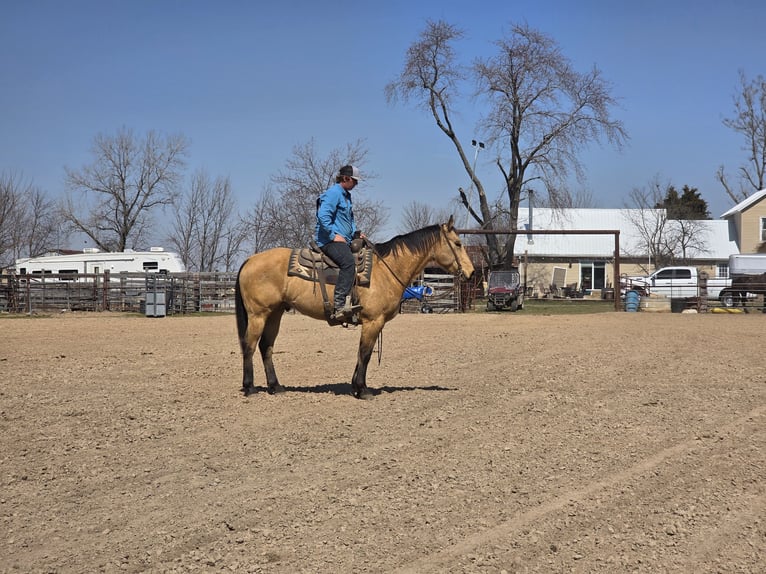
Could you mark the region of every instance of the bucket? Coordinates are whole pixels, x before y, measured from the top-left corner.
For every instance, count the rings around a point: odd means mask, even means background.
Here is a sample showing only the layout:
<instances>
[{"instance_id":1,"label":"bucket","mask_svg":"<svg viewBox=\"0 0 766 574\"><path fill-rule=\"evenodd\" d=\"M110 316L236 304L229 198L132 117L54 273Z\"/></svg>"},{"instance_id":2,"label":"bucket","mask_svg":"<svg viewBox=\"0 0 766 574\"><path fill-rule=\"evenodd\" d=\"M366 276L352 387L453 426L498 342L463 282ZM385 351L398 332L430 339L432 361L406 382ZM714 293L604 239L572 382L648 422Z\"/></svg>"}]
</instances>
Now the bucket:
<instances>
[{"instance_id":1,"label":"bucket","mask_svg":"<svg viewBox=\"0 0 766 574\"><path fill-rule=\"evenodd\" d=\"M612 288L604 288L601 292L601 298L604 300L613 300L614 298L614 289Z\"/></svg>"},{"instance_id":2,"label":"bucket","mask_svg":"<svg viewBox=\"0 0 766 574\"><path fill-rule=\"evenodd\" d=\"M682 313L686 306L686 300L683 298L671 298L671 313Z\"/></svg>"},{"instance_id":3,"label":"bucket","mask_svg":"<svg viewBox=\"0 0 766 574\"><path fill-rule=\"evenodd\" d=\"M638 292L634 290L626 292L625 305L625 311L630 312L635 312L639 309L640 296Z\"/></svg>"}]
</instances>

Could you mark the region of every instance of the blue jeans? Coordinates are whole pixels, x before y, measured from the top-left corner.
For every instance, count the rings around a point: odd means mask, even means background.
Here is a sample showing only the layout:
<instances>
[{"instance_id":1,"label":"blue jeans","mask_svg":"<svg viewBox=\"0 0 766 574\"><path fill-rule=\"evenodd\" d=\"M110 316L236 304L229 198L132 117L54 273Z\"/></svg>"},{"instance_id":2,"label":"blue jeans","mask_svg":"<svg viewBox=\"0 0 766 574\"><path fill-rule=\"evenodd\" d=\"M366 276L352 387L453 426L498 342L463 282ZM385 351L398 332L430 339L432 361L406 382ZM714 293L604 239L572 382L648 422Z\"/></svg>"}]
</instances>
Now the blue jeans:
<instances>
[{"instance_id":1,"label":"blue jeans","mask_svg":"<svg viewBox=\"0 0 766 574\"><path fill-rule=\"evenodd\" d=\"M350 292L354 282L355 266L355 260L348 243L342 242L331 242L321 247L322 251L332 259L339 267L339 272L335 288L334 302L335 310L344 307L346 297Z\"/></svg>"}]
</instances>

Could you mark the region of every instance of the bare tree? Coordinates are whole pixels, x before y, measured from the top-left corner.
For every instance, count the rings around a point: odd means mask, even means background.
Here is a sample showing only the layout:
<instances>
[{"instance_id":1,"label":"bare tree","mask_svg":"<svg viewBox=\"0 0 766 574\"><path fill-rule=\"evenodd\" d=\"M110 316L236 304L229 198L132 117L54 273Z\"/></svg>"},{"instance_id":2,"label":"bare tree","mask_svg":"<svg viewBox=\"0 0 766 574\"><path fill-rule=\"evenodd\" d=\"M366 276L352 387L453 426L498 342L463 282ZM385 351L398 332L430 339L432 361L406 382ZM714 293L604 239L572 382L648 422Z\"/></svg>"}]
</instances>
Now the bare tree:
<instances>
[{"instance_id":1,"label":"bare tree","mask_svg":"<svg viewBox=\"0 0 766 574\"><path fill-rule=\"evenodd\" d=\"M397 79L386 86L388 102L413 99L430 112L440 130L452 141L463 166L477 192L476 200L459 189L462 205L481 228L489 229L498 228L496 206L502 206L512 227L517 225L519 204L524 190L534 180L536 187L544 187L552 205L556 205L570 171L582 178L583 171L576 154L588 144L603 138L619 148L627 137L622 123L610 117L610 109L617 103L597 68L583 74L576 72L552 39L524 25L513 25L509 36L496 42L497 53L494 57L477 61L470 69L459 64L453 44L465 34L454 26L441 21L429 21L417 41L409 47L403 71ZM474 95L486 104L486 112L476 130L496 153L495 163L504 181L503 196L496 201L489 197L470 160L453 123L455 107L461 96L461 89L469 77L476 86ZM508 266L512 264L515 235L502 239L488 234L487 241L492 266Z\"/></svg>"},{"instance_id":2,"label":"bare tree","mask_svg":"<svg viewBox=\"0 0 766 574\"><path fill-rule=\"evenodd\" d=\"M171 205L177 197L188 146L186 138L180 135L162 137L151 130L141 141L131 131L123 128L115 136L97 135L92 150L95 162L78 170L66 168L66 180L69 191L62 209L63 215L76 231L84 233L100 248L107 251L121 251L128 247L132 248L150 239L152 221L151 217L156 208Z\"/></svg>"},{"instance_id":3,"label":"bare tree","mask_svg":"<svg viewBox=\"0 0 766 574\"><path fill-rule=\"evenodd\" d=\"M730 184L724 170L724 165L720 166L716 174L726 193L734 203L739 203L754 192L766 188L766 79L759 75L752 81L748 81L743 71L740 71L740 92L734 95L734 117L724 119L723 124L741 135L744 141L742 148L747 153L747 162L737 169L738 176L735 184Z\"/></svg>"},{"instance_id":4,"label":"bare tree","mask_svg":"<svg viewBox=\"0 0 766 574\"><path fill-rule=\"evenodd\" d=\"M35 256L59 246L66 238L59 221L55 204L43 191L29 182L25 182L20 175L5 173L0 175L0 268L11 265L16 259L25 256Z\"/></svg>"},{"instance_id":5,"label":"bare tree","mask_svg":"<svg viewBox=\"0 0 766 574\"><path fill-rule=\"evenodd\" d=\"M656 178L645 188L634 188L629 194L629 203L624 213L641 238L640 253L626 253L626 255L636 257L649 254L649 264L645 270L649 271L652 265L656 268L679 263L687 263L696 256L708 250L707 235L703 221L698 219L670 219L666 208L660 207L668 194L668 190L674 189L671 184L664 185Z\"/></svg>"},{"instance_id":6,"label":"bare tree","mask_svg":"<svg viewBox=\"0 0 766 574\"><path fill-rule=\"evenodd\" d=\"M318 196L333 184L339 168L345 164L363 165L367 152L362 141L348 144L344 150L333 149L325 158L318 157L313 141L297 146L281 171L275 174L247 217L251 230L250 234L258 243L253 245L255 250L277 246L298 247L305 246L313 238L316 221L316 203ZM378 202L374 202L364 197L364 182L354 190L353 198L354 212L357 226L371 238L384 226L387 220L386 209ZM373 179L375 174L362 171L366 181Z\"/></svg>"},{"instance_id":7,"label":"bare tree","mask_svg":"<svg viewBox=\"0 0 766 574\"><path fill-rule=\"evenodd\" d=\"M649 266L644 270L648 272L651 265L659 268L672 259L672 253L668 249L665 239L665 230L668 222L666 210L653 208L662 194L658 191L658 182L652 182L648 188L634 188L629 194L629 204L626 208L625 215L636 230L641 240L641 245L635 246L641 251L637 253L624 253L630 256L637 257L641 255L649 255Z\"/></svg>"},{"instance_id":8,"label":"bare tree","mask_svg":"<svg viewBox=\"0 0 766 574\"><path fill-rule=\"evenodd\" d=\"M236 217L236 202L232 193L229 179L220 177L212 180L204 170L199 170L192 177L189 190L177 205L171 234L168 239L181 256L189 270L208 272L217 270L230 271L240 250L242 234L239 229L240 225Z\"/></svg>"},{"instance_id":9,"label":"bare tree","mask_svg":"<svg viewBox=\"0 0 766 574\"><path fill-rule=\"evenodd\" d=\"M241 224L245 230L245 244L249 246L250 253L258 253L273 247L279 247L279 242L275 239L278 235L271 227L274 220L271 215L271 206L273 202L271 191L265 190L261 197L245 216L241 220Z\"/></svg>"},{"instance_id":10,"label":"bare tree","mask_svg":"<svg viewBox=\"0 0 766 574\"><path fill-rule=\"evenodd\" d=\"M13 175L4 173L0 177L0 268L6 267L14 262L13 252L16 245L15 230L18 217L19 204L21 202L17 188L17 180Z\"/></svg>"},{"instance_id":11,"label":"bare tree","mask_svg":"<svg viewBox=\"0 0 766 574\"><path fill-rule=\"evenodd\" d=\"M669 221L670 230L670 234L674 239L674 246L673 251L676 263L687 264L693 259L704 253L709 252L708 235L707 229L704 226L703 220L693 219L678 219Z\"/></svg>"},{"instance_id":12,"label":"bare tree","mask_svg":"<svg viewBox=\"0 0 766 574\"><path fill-rule=\"evenodd\" d=\"M399 233L406 233L412 231L434 224L448 221L451 214L448 209L437 209L427 204L415 201L408 203L404 208L399 229Z\"/></svg>"},{"instance_id":13,"label":"bare tree","mask_svg":"<svg viewBox=\"0 0 766 574\"><path fill-rule=\"evenodd\" d=\"M239 218L235 221L231 221L224 230L223 241L221 245L221 256L222 269L228 272L235 271L240 263L244 245L247 237L247 227L242 219Z\"/></svg>"}]
</instances>

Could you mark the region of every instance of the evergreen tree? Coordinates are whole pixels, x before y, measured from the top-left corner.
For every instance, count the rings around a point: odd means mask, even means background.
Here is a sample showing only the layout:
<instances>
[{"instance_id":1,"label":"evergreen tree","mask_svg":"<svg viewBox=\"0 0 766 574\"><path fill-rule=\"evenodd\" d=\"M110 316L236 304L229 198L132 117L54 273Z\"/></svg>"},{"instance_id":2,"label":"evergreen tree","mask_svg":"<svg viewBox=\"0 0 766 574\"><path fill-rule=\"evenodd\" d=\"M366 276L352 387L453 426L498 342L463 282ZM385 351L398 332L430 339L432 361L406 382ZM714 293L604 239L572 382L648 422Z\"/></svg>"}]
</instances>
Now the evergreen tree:
<instances>
[{"instance_id":1,"label":"evergreen tree","mask_svg":"<svg viewBox=\"0 0 766 574\"><path fill-rule=\"evenodd\" d=\"M707 202L701 197L698 189L684 185L680 195L673 185L669 185L667 189L666 194L662 201L655 205L656 209L667 209L667 218L671 220L698 220L711 219L708 208Z\"/></svg>"}]
</instances>

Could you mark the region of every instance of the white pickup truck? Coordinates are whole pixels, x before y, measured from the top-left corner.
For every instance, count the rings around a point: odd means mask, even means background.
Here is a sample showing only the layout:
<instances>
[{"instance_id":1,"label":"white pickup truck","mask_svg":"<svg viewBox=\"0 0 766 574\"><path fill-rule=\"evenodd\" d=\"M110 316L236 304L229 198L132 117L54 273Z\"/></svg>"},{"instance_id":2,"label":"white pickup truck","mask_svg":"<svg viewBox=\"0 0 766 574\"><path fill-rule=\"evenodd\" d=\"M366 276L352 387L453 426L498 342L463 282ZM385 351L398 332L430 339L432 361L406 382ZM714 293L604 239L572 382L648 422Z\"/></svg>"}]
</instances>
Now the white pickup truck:
<instances>
[{"instance_id":1,"label":"white pickup truck","mask_svg":"<svg viewBox=\"0 0 766 574\"><path fill-rule=\"evenodd\" d=\"M647 276L624 276L621 281L622 291L637 290L650 294L662 295L672 298L690 298L699 296L699 274L696 267L682 266L675 267L664 267ZM731 293L727 291L731 286L731 279L723 278L707 278L707 298L719 300L725 305L725 296L731 297Z\"/></svg>"}]
</instances>

